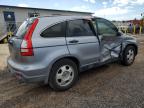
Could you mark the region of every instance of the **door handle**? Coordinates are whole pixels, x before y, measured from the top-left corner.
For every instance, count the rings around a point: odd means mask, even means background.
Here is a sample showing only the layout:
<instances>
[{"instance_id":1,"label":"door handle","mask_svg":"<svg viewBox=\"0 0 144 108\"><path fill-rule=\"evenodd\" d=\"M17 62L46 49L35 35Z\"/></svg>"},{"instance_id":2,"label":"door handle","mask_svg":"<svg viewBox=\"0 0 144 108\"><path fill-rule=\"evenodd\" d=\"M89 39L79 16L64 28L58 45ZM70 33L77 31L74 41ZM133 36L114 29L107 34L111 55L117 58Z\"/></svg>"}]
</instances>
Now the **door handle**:
<instances>
[{"instance_id":1,"label":"door handle","mask_svg":"<svg viewBox=\"0 0 144 108\"><path fill-rule=\"evenodd\" d=\"M78 43L80 41L76 40L73 40L69 41L69 43Z\"/></svg>"}]
</instances>

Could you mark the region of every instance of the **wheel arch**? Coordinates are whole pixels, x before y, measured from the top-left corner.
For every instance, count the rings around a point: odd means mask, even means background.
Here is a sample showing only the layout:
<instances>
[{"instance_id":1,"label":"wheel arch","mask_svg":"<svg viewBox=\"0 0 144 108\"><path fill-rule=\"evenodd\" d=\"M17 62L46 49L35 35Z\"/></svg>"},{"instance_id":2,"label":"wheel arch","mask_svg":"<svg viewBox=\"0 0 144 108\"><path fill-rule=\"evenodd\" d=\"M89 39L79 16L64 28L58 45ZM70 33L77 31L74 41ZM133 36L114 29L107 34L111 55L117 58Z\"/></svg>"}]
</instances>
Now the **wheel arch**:
<instances>
[{"instance_id":1,"label":"wheel arch","mask_svg":"<svg viewBox=\"0 0 144 108\"><path fill-rule=\"evenodd\" d=\"M131 44L127 44L124 49L125 52L125 49L129 46L133 46L134 47L136 51L135 55L137 55L138 51L138 46L136 44L130 43Z\"/></svg>"},{"instance_id":2,"label":"wheel arch","mask_svg":"<svg viewBox=\"0 0 144 108\"><path fill-rule=\"evenodd\" d=\"M62 57L56 60L52 65L52 66L58 61L63 59L67 59L71 60L75 63L76 63L78 70L79 70L80 65L80 61L78 60L79 59L73 56L65 56L67 57Z\"/></svg>"},{"instance_id":3,"label":"wheel arch","mask_svg":"<svg viewBox=\"0 0 144 108\"><path fill-rule=\"evenodd\" d=\"M47 85L48 83L50 87L55 90L66 90L70 88L71 86L75 84L75 83L78 79L79 74L79 70L77 69L76 69L78 65L78 61L79 62L77 58L70 56L66 57L63 57L56 60L52 65L51 70L48 77L49 77L48 80ZM62 66L64 66L68 64L66 63L70 64L68 63L72 64L69 66L75 66L73 68L76 70L72 72L76 73L72 75L74 75L70 83L68 84L70 85L63 86L65 87L60 86L56 80L56 78L57 70ZM54 67L55 66L57 67Z\"/></svg>"},{"instance_id":4,"label":"wheel arch","mask_svg":"<svg viewBox=\"0 0 144 108\"><path fill-rule=\"evenodd\" d=\"M80 66L81 64L79 59L77 59L79 58L71 55L62 55L64 56L60 56L56 58L51 62L50 63L50 64L47 68L48 73L47 71L47 77L44 82L46 84L48 84L49 78L51 71L52 68L54 64L60 60L65 59L69 59L73 61L75 63L76 63L78 71L79 73L80 71Z\"/></svg>"}]
</instances>

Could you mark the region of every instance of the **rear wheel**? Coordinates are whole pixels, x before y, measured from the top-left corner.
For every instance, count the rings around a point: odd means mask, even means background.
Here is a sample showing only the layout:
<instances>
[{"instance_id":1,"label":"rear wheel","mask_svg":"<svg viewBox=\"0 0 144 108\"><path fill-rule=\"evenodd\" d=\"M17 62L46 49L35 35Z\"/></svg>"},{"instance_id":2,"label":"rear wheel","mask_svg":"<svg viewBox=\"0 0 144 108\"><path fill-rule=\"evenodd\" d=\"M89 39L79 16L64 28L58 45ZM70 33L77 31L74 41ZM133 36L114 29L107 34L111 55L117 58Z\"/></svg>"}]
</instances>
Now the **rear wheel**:
<instances>
[{"instance_id":1,"label":"rear wheel","mask_svg":"<svg viewBox=\"0 0 144 108\"><path fill-rule=\"evenodd\" d=\"M63 59L59 61L54 64L51 71L49 78L49 83L50 87L54 89L55 90L66 90L70 88L71 87L72 87L77 80L78 78L78 70L76 64L72 61L68 59Z\"/></svg>"},{"instance_id":2,"label":"rear wheel","mask_svg":"<svg viewBox=\"0 0 144 108\"><path fill-rule=\"evenodd\" d=\"M135 59L136 54L136 50L134 46L127 46L123 53L122 62L123 65L128 66L132 64L133 64L133 63Z\"/></svg>"}]
</instances>

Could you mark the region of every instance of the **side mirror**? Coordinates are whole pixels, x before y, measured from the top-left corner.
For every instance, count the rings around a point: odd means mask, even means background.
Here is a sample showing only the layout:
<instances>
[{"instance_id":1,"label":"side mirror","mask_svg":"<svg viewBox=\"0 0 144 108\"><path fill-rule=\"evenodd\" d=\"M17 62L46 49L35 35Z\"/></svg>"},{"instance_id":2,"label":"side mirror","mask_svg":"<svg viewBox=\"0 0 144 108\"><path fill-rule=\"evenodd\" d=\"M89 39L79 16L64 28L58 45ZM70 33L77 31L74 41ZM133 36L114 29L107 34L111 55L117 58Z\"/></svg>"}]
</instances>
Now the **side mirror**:
<instances>
[{"instance_id":1,"label":"side mirror","mask_svg":"<svg viewBox=\"0 0 144 108\"><path fill-rule=\"evenodd\" d=\"M109 37L107 38L111 37L114 37L118 34L102 34L102 37Z\"/></svg>"},{"instance_id":2,"label":"side mirror","mask_svg":"<svg viewBox=\"0 0 144 108\"><path fill-rule=\"evenodd\" d=\"M121 36L121 33L118 28L115 28L116 33L117 31L117 36Z\"/></svg>"},{"instance_id":3,"label":"side mirror","mask_svg":"<svg viewBox=\"0 0 144 108\"><path fill-rule=\"evenodd\" d=\"M121 36L121 32L119 30L117 33L117 36Z\"/></svg>"},{"instance_id":4,"label":"side mirror","mask_svg":"<svg viewBox=\"0 0 144 108\"><path fill-rule=\"evenodd\" d=\"M103 40L104 35L103 37L103 35L99 35L99 39L102 40Z\"/></svg>"}]
</instances>

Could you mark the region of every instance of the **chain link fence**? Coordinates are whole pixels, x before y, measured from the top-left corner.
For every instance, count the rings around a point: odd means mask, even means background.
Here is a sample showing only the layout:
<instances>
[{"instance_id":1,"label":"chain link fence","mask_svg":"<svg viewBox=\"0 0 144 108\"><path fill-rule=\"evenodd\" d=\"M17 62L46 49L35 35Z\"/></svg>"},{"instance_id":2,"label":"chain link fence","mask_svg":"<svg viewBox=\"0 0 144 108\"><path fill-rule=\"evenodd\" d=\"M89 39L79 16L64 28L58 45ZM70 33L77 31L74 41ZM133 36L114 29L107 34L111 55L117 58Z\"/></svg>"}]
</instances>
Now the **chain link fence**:
<instances>
[{"instance_id":1,"label":"chain link fence","mask_svg":"<svg viewBox=\"0 0 144 108\"><path fill-rule=\"evenodd\" d=\"M6 24L2 23L0 23L0 36L4 35L7 31L7 29Z\"/></svg>"},{"instance_id":2,"label":"chain link fence","mask_svg":"<svg viewBox=\"0 0 144 108\"><path fill-rule=\"evenodd\" d=\"M3 43L7 43L8 39L13 35L22 23L23 22L3 22L5 23L0 23L0 44Z\"/></svg>"},{"instance_id":3,"label":"chain link fence","mask_svg":"<svg viewBox=\"0 0 144 108\"><path fill-rule=\"evenodd\" d=\"M6 34L10 32L13 32L11 33L15 32L22 23L23 22L3 22L5 23L0 23L0 37L1 37Z\"/></svg>"},{"instance_id":4,"label":"chain link fence","mask_svg":"<svg viewBox=\"0 0 144 108\"><path fill-rule=\"evenodd\" d=\"M144 34L144 26L140 26L134 25L132 26L118 26L118 29L122 31L124 33L137 34Z\"/></svg>"}]
</instances>

